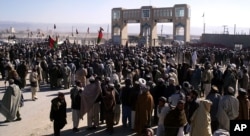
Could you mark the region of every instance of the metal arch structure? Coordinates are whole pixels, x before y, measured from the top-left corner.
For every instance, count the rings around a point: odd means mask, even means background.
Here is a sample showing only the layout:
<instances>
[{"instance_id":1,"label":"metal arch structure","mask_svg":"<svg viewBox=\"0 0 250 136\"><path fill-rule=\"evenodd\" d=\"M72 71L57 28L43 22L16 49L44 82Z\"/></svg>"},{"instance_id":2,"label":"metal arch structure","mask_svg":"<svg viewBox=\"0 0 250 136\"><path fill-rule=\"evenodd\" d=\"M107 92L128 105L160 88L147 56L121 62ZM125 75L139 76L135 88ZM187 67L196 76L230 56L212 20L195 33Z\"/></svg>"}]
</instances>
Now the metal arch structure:
<instances>
[{"instance_id":1,"label":"metal arch structure","mask_svg":"<svg viewBox=\"0 0 250 136\"><path fill-rule=\"evenodd\" d=\"M157 23L173 23L173 40L178 40L186 42L190 42L190 6L186 4L177 4L172 7L154 8L156 7L148 6L143 6L139 9L131 9L117 8L113 8L111 12L111 21L112 25L111 29L111 34L113 43L124 45L125 45L128 39L128 35L127 24L130 23L140 23L140 34L137 35L141 38L146 40L144 40L146 46L158 45L157 44L158 39L157 32Z\"/></svg>"}]
</instances>

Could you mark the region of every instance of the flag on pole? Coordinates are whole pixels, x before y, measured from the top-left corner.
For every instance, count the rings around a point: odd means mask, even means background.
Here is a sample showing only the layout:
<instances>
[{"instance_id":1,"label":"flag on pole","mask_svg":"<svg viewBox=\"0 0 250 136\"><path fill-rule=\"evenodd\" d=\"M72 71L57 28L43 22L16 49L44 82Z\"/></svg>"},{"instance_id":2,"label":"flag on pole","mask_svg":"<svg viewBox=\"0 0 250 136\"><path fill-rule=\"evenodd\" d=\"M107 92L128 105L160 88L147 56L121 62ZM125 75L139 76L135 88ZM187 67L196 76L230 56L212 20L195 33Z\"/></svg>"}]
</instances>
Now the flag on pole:
<instances>
[{"instance_id":1,"label":"flag on pole","mask_svg":"<svg viewBox=\"0 0 250 136\"><path fill-rule=\"evenodd\" d=\"M54 23L54 29L56 29L56 25Z\"/></svg>"},{"instance_id":2,"label":"flag on pole","mask_svg":"<svg viewBox=\"0 0 250 136\"><path fill-rule=\"evenodd\" d=\"M76 28L76 34L78 34L78 30Z\"/></svg>"},{"instance_id":3,"label":"flag on pole","mask_svg":"<svg viewBox=\"0 0 250 136\"><path fill-rule=\"evenodd\" d=\"M56 40L52 39L49 35L49 46L52 50L52 48L57 48L57 44L58 38L56 35Z\"/></svg>"},{"instance_id":4,"label":"flag on pole","mask_svg":"<svg viewBox=\"0 0 250 136\"><path fill-rule=\"evenodd\" d=\"M97 44L99 44L103 36L102 30L103 32L104 30L101 26L99 31L98 34Z\"/></svg>"},{"instance_id":5,"label":"flag on pole","mask_svg":"<svg viewBox=\"0 0 250 136\"><path fill-rule=\"evenodd\" d=\"M54 48L57 48L58 44L58 40L59 36L58 34L56 37L55 45L54 43Z\"/></svg>"},{"instance_id":6,"label":"flag on pole","mask_svg":"<svg viewBox=\"0 0 250 136\"><path fill-rule=\"evenodd\" d=\"M88 26L87 33L88 35L89 33L89 28Z\"/></svg>"}]
</instances>

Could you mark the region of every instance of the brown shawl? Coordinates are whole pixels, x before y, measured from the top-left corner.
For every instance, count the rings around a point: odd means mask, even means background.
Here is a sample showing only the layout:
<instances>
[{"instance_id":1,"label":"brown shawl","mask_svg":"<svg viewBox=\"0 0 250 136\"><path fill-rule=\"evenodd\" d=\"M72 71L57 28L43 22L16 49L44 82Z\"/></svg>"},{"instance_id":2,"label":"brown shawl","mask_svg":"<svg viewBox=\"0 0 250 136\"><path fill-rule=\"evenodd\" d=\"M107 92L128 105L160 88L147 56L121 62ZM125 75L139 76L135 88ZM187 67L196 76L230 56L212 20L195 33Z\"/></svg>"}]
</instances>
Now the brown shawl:
<instances>
[{"instance_id":1,"label":"brown shawl","mask_svg":"<svg viewBox=\"0 0 250 136\"><path fill-rule=\"evenodd\" d=\"M99 82L95 83L89 84L88 85L84 87L84 90L81 95L81 102L80 113L80 117L83 117L85 113L87 113L92 107L95 101L100 94L101 92L101 87Z\"/></svg>"},{"instance_id":2,"label":"brown shawl","mask_svg":"<svg viewBox=\"0 0 250 136\"><path fill-rule=\"evenodd\" d=\"M179 128L185 126L187 123L186 114L185 116L185 111L183 110L180 111L179 109L175 108L175 109L170 111L166 116L165 120L164 121L165 128L167 136L176 136L178 132Z\"/></svg>"},{"instance_id":3,"label":"brown shawl","mask_svg":"<svg viewBox=\"0 0 250 136\"><path fill-rule=\"evenodd\" d=\"M240 95L236 98L239 100L239 115L237 119L240 120L249 120L249 114L250 104L247 96L245 95Z\"/></svg>"},{"instance_id":4,"label":"brown shawl","mask_svg":"<svg viewBox=\"0 0 250 136\"><path fill-rule=\"evenodd\" d=\"M152 96L149 91L148 91L139 95L136 103L136 107L135 124L135 128L136 132L140 135L142 131L145 127L150 125L151 117L154 105L153 97Z\"/></svg>"}]
</instances>

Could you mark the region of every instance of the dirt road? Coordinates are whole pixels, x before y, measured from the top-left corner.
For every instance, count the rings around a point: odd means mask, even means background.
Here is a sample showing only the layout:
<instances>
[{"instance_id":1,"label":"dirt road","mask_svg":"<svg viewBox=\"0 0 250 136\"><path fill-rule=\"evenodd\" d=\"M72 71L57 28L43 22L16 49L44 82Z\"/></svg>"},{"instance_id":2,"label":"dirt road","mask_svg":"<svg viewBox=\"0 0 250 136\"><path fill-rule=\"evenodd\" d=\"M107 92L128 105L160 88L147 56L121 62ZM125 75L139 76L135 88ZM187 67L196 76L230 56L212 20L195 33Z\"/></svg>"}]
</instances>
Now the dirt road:
<instances>
[{"instance_id":1,"label":"dirt road","mask_svg":"<svg viewBox=\"0 0 250 136\"><path fill-rule=\"evenodd\" d=\"M53 123L50 121L49 116L51 100L56 97L59 91L65 93L65 96L67 104L67 120L68 124L63 128L61 132L61 136L104 136L109 134L105 132L106 127L103 123L98 129L90 131L86 130L87 122L86 114L83 120L81 120L79 126L80 132L76 133L72 131L73 126L72 122L72 118L70 106L71 106L71 102L69 94L69 89L65 90L64 89L60 90L50 90L49 85L41 85L40 91L37 93L38 98L35 102L31 100L31 94L29 85L23 90L24 100L25 98L24 106L20 110L22 121L17 121L5 123L5 117L0 113L0 135L3 136L49 136L53 135ZM120 136L135 135L131 129L127 128L123 128L121 125L121 119L120 123L115 127L113 136ZM0 80L0 99L1 101L5 90L4 80Z\"/></svg>"}]
</instances>

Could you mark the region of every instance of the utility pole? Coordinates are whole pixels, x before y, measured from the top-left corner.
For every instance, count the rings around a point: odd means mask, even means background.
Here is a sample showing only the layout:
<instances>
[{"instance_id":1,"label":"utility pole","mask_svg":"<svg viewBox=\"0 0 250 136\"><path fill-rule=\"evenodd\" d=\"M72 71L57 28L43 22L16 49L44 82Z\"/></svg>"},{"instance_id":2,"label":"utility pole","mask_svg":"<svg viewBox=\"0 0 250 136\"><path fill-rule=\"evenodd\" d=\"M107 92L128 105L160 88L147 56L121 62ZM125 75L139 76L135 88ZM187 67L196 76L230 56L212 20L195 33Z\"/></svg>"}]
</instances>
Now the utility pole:
<instances>
[{"instance_id":1,"label":"utility pole","mask_svg":"<svg viewBox=\"0 0 250 136\"><path fill-rule=\"evenodd\" d=\"M109 25L108 23L107 30L107 42L109 39Z\"/></svg>"},{"instance_id":2,"label":"utility pole","mask_svg":"<svg viewBox=\"0 0 250 136\"><path fill-rule=\"evenodd\" d=\"M204 22L203 27L203 34L205 34L205 32L206 24Z\"/></svg>"},{"instance_id":3,"label":"utility pole","mask_svg":"<svg viewBox=\"0 0 250 136\"><path fill-rule=\"evenodd\" d=\"M203 18L203 34L205 34L206 25L205 20L205 14L204 12L202 16Z\"/></svg>"},{"instance_id":4,"label":"utility pole","mask_svg":"<svg viewBox=\"0 0 250 136\"><path fill-rule=\"evenodd\" d=\"M236 33L236 24L234 24L234 36Z\"/></svg>"},{"instance_id":5,"label":"utility pole","mask_svg":"<svg viewBox=\"0 0 250 136\"><path fill-rule=\"evenodd\" d=\"M163 31L163 24L161 27L161 44L163 44L163 39L162 35Z\"/></svg>"},{"instance_id":6,"label":"utility pole","mask_svg":"<svg viewBox=\"0 0 250 136\"><path fill-rule=\"evenodd\" d=\"M223 25L223 34L229 34L227 25Z\"/></svg>"}]
</instances>

